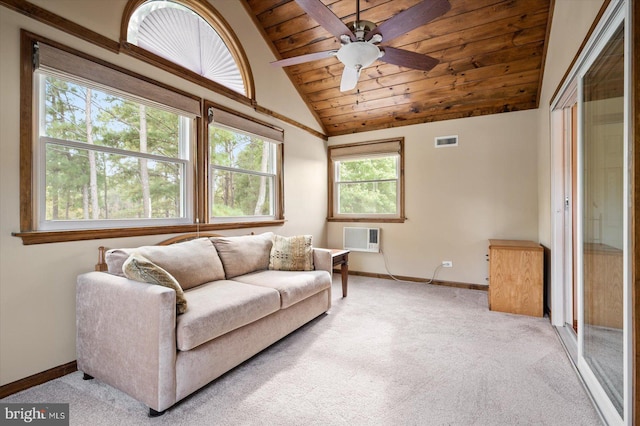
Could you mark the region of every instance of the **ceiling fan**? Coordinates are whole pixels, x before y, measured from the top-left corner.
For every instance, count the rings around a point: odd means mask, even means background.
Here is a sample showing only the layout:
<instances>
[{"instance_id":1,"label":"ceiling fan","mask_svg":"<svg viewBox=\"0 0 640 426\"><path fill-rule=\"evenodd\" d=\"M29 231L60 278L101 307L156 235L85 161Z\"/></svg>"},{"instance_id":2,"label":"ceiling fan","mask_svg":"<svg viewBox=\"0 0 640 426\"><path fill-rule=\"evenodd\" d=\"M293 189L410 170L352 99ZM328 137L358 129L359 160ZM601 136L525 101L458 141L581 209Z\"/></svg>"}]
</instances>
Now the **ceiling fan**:
<instances>
[{"instance_id":1,"label":"ceiling fan","mask_svg":"<svg viewBox=\"0 0 640 426\"><path fill-rule=\"evenodd\" d=\"M391 40L431 21L447 12L451 7L448 0L424 0L392 17L378 26L373 22L360 20L360 9L359 0L356 0L356 21L345 24L325 5L319 0L295 0L298 5L311 17L329 32L339 39L341 46L338 50L332 50L312 53L284 59L271 63L276 66L289 66L335 56L345 65L341 79L340 90L344 92L355 88L362 69L370 65L378 59L391 64L425 71L429 71L438 64L438 60L429 56L380 44Z\"/></svg>"}]
</instances>

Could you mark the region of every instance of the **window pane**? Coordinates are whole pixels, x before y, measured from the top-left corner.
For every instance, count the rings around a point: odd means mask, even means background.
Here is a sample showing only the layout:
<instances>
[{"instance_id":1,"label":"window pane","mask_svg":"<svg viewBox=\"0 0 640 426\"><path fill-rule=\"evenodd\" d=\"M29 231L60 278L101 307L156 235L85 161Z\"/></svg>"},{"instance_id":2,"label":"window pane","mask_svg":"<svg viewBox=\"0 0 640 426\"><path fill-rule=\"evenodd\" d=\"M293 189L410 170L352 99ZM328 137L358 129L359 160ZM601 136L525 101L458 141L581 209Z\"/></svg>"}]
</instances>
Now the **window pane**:
<instances>
[{"instance_id":1,"label":"window pane","mask_svg":"<svg viewBox=\"0 0 640 426\"><path fill-rule=\"evenodd\" d=\"M182 202L182 194L184 166L180 163L163 162L87 150L47 143L46 152L46 172L45 219L51 221L72 220L138 219L179 218L184 217Z\"/></svg>"},{"instance_id":2,"label":"window pane","mask_svg":"<svg viewBox=\"0 0 640 426\"><path fill-rule=\"evenodd\" d=\"M342 183L337 185L338 191L338 214L397 214L397 181L389 181L387 182L357 183Z\"/></svg>"},{"instance_id":3,"label":"window pane","mask_svg":"<svg viewBox=\"0 0 640 426\"><path fill-rule=\"evenodd\" d=\"M160 109L138 103L122 97L51 76L43 76L45 80L45 105L44 132L46 136L58 139L89 143L97 145L138 152L144 152L156 155L178 158L180 154L180 115Z\"/></svg>"},{"instance_id":4,"label":"window pane","mask_svg":"<svg viewBox=\"0 0 640 426\"><path fill-rule=\"evenodd\" d=\"M210 126L210 133L209 137L210 145L210 162L218 166L234 168L250 171L273 174L274 172L274 144L270 142L266 142L256 137L212 126Z\"/></svg>"},{"instance_id":5,"label":"window pane","mask_svg":"<svg viewBox=\"0 0 640 426\"><path fill-rule=\"evenodd\" d=\"M623 416L625 387L624 342L625 329L624 312L624 259L627 248L623 239L628 231L624 218L625 202L625 131L624 114L626 101L624 88L625 64L624 28L622 24L608 41L583 78L582 123L582 172L583 218L581 231L583 239L583 357L586 362L619 414Z\"/></svg>"},{"instance_id":6,"label":"window pane","mask_svg":"<svg viewBox=\"0 0 640 426\"><path fill-rule=\"evenodd\" d=\"M235 172L213 169L212 174L212 217L273 216L273 191L274 177L261 176L239 172Z\"/></svg>"},{"instance_id":7,"label":"window pane","mask_svg":"<svg viewBox=\"0 0 640 426\"><path fill-rule=\"evenodd\" d=\"M370 158L352 160L345 160L337 162L338 166L338 181L342 182L357 181L383 180L388 179L396 179L398 174L397 171L397 156Z\"/></svg>"}]
</instances>

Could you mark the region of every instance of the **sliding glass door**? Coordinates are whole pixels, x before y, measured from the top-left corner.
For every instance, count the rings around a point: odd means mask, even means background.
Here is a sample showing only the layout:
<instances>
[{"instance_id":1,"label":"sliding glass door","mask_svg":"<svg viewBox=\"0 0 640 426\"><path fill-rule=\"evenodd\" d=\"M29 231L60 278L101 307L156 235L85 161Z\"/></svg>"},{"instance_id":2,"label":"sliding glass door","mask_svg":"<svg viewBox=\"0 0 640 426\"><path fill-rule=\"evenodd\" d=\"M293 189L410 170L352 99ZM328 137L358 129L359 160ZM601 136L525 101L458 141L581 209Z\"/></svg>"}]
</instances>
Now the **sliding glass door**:
<instances>
[{"instance_id":1,"label":"sliding glass door","mask_svg":"<svg viewBox=\"0 0 640 426\"><path fill-rule=\"evenodd\" d=\"M582 215L581 228L583 303L582 358L619 415L623 417L624 397L624 303L623 278L625 250L625 211L624 192L625 167L624 74L624 27L622 23L614 31L587 70L582 79L582 94L580 106L582 118L582 180Z\"/></svg>"},{"instance_id":2,"label":"sliding glass door","mask_svg":"<svg viewBox=\"0 0 640 426\"><path fill-rule=\"evenodd\" d=\"M628 20L630 6L627 0L611 0L608 7L553 101L551 115L554 164L553 202L554 206L554 243L552 250L552 318L567 349L606 423L610 425L633 425L633 366L631 354L631 337L630 218L630 189L629 60L630 42Z\"/></svg>"}]
</instances>

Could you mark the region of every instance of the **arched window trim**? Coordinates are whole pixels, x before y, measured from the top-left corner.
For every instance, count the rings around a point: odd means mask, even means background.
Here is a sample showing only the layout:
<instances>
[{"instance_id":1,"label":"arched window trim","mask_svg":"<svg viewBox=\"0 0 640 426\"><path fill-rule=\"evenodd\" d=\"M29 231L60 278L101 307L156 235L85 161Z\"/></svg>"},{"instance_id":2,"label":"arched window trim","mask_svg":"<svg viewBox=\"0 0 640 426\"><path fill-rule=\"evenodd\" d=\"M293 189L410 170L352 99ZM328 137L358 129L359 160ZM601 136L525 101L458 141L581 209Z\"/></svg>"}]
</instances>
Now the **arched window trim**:
<instances>
[{"instance_id":1,"label":"arched window trim","mask_svg":"<svg viewBox=\"0 0 640 426\"><path fill-rule=\"evenodd\" d=\"M192 10L211 25L224 41L239 69L245 86L246 94L250 104L255 103L255 89L253 77L248 59L240 42L228 23L209 2L194 0L171 0ZM225 89L221 91L234 98L244 98L246 97L204 77L200 76L192 71L177 64L127 42L127 32L130 19L134 13L146 0L129 0L124 10L121 23L120 42L124 52L136 51L134 56L152 63L156 65L161 64L163 68L167 68L177 74L183 76L184 69L199 77L197 82L206 87L216 86Z\"/></svg>"}]
</instances>

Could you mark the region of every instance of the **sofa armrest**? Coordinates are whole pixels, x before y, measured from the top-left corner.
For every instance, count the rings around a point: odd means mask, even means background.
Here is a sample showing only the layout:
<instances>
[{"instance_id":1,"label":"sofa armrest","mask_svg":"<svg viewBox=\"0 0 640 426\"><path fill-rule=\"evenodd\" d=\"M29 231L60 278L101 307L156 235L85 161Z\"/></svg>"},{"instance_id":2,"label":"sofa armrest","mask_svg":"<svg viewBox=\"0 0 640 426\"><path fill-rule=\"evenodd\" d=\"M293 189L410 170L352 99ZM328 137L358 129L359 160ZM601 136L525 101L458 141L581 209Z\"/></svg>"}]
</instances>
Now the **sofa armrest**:
<instances>
[{"instance_id":1,"label":"sofa armrest","mask_svg":"<svg viewBox=\"0 0 640 426\"><path fill-rule=\"evenodd\" d=\"M102 272L90 272L78 276L76 289L77 361L78 369L121 390L157 411L162 411L175 403L176 317L176 292L165 287L143 283Z\"/></svg>"},{"instance_id":2,"label":"sofa armrest","mask_svg":"<svg viewBox=\"0 0 640 426\"><path fill-rule=\"evenodd\" d=\"M331 253L331 251L327 249L317 248L313 248L314 264L314 270L324 270L332 274L333 264Z\"/></svg>"}]
</instances>

